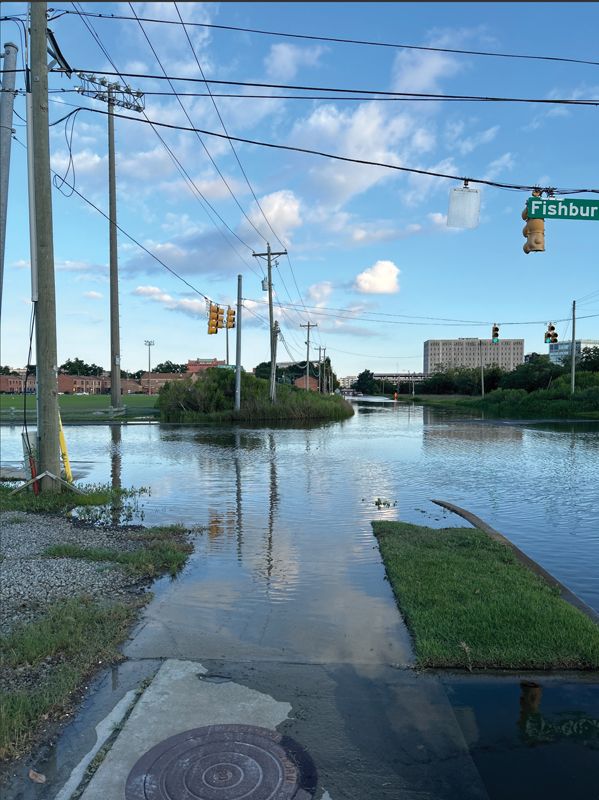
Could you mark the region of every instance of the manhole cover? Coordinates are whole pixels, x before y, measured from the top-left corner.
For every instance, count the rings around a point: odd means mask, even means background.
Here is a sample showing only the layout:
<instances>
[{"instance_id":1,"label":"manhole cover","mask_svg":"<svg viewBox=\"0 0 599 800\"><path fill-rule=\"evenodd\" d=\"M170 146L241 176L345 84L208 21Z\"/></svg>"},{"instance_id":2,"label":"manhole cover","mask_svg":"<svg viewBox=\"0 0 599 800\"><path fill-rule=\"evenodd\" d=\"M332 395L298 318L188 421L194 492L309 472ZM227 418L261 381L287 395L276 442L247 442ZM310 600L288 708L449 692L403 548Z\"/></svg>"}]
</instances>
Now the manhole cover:
<instances>
[{"instance_id":1,"label":"manhole cover","mask_svg":"<svg viewBox=\"0 0 599 800\"><path fill-rule=\"evenodd\" d=\"M125 794L126 800L242 800L310 800L316 787L316 772L313 762L305 750L293 740L269 729L246 725L214 725L187 731L167 739L152 748L138 760L128 777Z\"/></svg>"}]
</instances>

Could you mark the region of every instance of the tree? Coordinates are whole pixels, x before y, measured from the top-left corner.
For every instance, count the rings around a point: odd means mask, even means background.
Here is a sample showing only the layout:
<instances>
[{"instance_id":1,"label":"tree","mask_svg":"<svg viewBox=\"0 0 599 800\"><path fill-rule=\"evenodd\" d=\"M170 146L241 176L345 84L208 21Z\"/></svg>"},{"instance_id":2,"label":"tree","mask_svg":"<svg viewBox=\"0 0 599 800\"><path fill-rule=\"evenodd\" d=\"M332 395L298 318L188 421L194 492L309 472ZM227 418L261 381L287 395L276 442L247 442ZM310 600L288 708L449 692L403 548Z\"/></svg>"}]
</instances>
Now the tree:
<instances>
[{"instance_id":1,"label":"tree","mask_svg":"<svg viewBox=\"0 0 599 800\"><path fill-rule=\"evenodd\" d=\"M599 372L599 346L595 346L591 347L587 347L583 348L577 364L578 368L582 371Z\"/></svg>"},{"instance_id":2,"label":"tree","mask_svg":"<svg viewBox=\"0 0 599 800\"><path fill-rule=\"evenodd\" d=\"M168 360L164 362L159 364L154 367L153 372L160 373L183 373L187 372L187 364L177 364Z\"/></svg>"},{"instance_id":3,"label":"tree","mask_svg":"<svg viewBox=\"0 0 599 800\"><path fill-rule=\"evenodd\" d=\"M78 357L73 359L67 359L67 361L59 367L59 371L65 374L73 375L96 376L101 376L105 370L102 367L95 364L88 364Z\"/></svg>"},{"instance_id":4,"label":"tree","mask_svg":"<svg viewBox=\"0 0 599 800\"><path fill-rule=\"evenodd\" d=\"M504 389L523 389L529 392L539 389L547 389L551 382L565 372L564 366L560 364L552 363L547 355L541 355L527 363L521 364L513 371L505 373L501 378L499 382L499 388Z\"/></svg>"},{"instance_id":5,"label":"tree","mask_svg":"<svg viewBox=\"0 0 599 800\"><path fill-rule=\"evenodd\" d=\"M377 382L374 378L374 374L370 371L366 369L358 375L357 379L354 383L352 388L365 394L375 394L379 391Z\"/></svg>"},{"instance_id":6,"label":"tree","mask_svg":"<svg viewBox=\"0 0 599 800\"><path fill-rule=\"evenodd\" d=\"M9 366L0 366L0 374L5 375L18 375L18 373L13 370L11 370Z\"/></svg>"}]
</instances>

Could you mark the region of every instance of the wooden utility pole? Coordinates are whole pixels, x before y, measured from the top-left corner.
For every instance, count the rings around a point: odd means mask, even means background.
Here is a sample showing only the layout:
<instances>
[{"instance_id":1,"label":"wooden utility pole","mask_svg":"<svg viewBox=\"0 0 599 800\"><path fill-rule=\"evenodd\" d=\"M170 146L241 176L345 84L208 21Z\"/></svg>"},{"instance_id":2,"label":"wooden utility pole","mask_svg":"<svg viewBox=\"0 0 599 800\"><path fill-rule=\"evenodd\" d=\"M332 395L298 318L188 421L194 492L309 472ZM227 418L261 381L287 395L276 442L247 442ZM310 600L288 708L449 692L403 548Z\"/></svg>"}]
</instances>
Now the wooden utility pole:
<instances>
[{"instance_id":1,"label":"wooden utility pole","mask_svg":"<svg viewBox=\"0 0 599 800\"><path fill-rule=\"evenodd\" d=\"M276 355L275 357L276 344L274 328L274 319L272 289L272 258L278 256L286 255L288 251L274 252L272 251L269 243L267 241L267 249L266 253L253 253L253 257L266 257L267 261L267 272L269 315L270 349L271 370L270 377L270 399L273 404L276 403Z\"/></svg>"},{"instance_id":2,"label":"wooden utility pole","mask_svg":"<svg viewBox=\"0 0 599 800\"><path fill-rule=\"evenodd\" d=\"M309 390L309 378L310 356L310 329L314 327L318 327L318 325L313 323L308 322L307 324L300 324L300 327L307 328L307 339L306 343L307 347L306 368L306 390Z\"/></svg>"},{"instance_id":3,"label":"wooden utility pole","mask_svg":"<svg viewBox=\"0 0 599 800\"><path fill-rule=\"evenodd\" d=\"M109 169L109 246L110 268L110 327L111 349L111 404L113 408L121 408L121 393L120 344L118 272L117 231L116 204L116 183L114 133L114 103L111 90L108 94L108 163Z\"/></svg>"},{"instance_id":4,"label":"wooden utility pole","mask_svg":"<svg viewBox=\"0 0 599 800\"><path fill-rule=\"evenodd\" d=\"M40 480L42 491L60 491L60 483L50 476L60 477L59 416L57 385L57 353L56 314L50 161L48 111L47 24L47 2L35 2L30 4L31 24L32 135L33 145L33 174L35 218L35 243L38 297L35 307L37 387L38 418L37 422L38 474L51 473Z\"/></svg>"},{"instance_id":5,"label":"wooden utility pole","mask_svg":"<svg viewBox=\"0 0 599 800\"><path fill-rule=\"evenodd\" d=\"M108 83L104 78L98 79L95 75L78 72L78 76L84 84L76 89L79 93L107 103L108 109L108 154L109 200L109 239L110 285L111 393L111 406L119 409L122 403L121 390L120 341L118 270L116 178L114 130L114 105L139 112L143 112L144 108L143 92L133 90L127 86L121 86L117 83Z\"/></svg>"}]
</instances>

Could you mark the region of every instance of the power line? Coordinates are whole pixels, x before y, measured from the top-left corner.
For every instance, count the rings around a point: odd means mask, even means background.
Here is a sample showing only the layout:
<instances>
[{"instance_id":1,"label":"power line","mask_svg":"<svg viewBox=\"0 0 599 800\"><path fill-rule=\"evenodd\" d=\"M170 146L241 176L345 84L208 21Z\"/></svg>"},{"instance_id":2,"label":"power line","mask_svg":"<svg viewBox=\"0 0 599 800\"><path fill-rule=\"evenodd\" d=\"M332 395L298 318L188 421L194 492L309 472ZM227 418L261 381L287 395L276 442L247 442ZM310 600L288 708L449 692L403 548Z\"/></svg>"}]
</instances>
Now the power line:
<instances>
[{"instance_id":1,"label":"power line","mask_svg":"<svg viewBox=\"0 0 599 800\"><path fill-rule=\"evenodd\" d=\"M259 276L255 268L238 251L234 245L226 236L208 212L208 207L231 234L245 247L251 251L251 247L233 230L201 191L193 179L185 169L176 155L149 119L144 110L143 115L180 173L195 198L199 203L211 222L227 244L242 262L253 272ZM90 34L118 75L123 79L110 55L93 27L77 9L77 4L73 2L73 6Z\"/></svg>"},{"instance_id":2,"label":"power line","mask_svg":"<svg viewBox=\"0 0 599 800\"><path fill-rule=\"evenodd\" d=\"M599 100L543 99L476 96L420 95L406 95L394 96L382 95L377 92L370 95L348 94L341 94L346 91L351 92L355 90L345 90L339 89L340 94L330 95L323 94L309 95L258 94L240 93L190 92L177 92L178 97L200 97L246 99L287 100L310 100L378 102L499 102L531 103L592 106L599 106ZM145 96L170 97L175 96L175 92L159 91L144 91ZM49 92L50 94L73 93L77 90L61 88ZM23 90L16 90L16 93L25 94Z\"/></svg>"},{"instance_id":3,"label":"power line","mask_svg":"<svg viewBox=\"0 0 599 800\"><path fill-rule=\"evenodd\" d=\"M367 312L370 317L360 316L350 309L331 309L314 306L310 306L311 314L347 320L404 325L418 325L422 326L435 325L459 326L464 325L476 327L495 324L491 321L471 320L464 320L434 317L413 316L396 314L389 314L381 312ZM502 326L515 325L546 325L546 320L510 321L500 321L496 323ZM599 317L599 313L577 317L579 319ZM245 301L262 304L266 301L244 298ZM568 321L570 317L553 319L554 323ZM344 312L346 313L328 313L332 311ZM386 319L382 318L376 318L375 314L379 317L391 317Z\"/></svg>"},{"instance_id":4,"label":"power line","mask_svg":"<svg viewBox=\"0 0 599 800\"><path fill-rule=\"evenodd\" d=\"M110 76L118 75L130 78L158 80L174 81L257 88L281 89L298 91L327 92L342 94L357 94L396 98L401 99L420 99L440 101L448 100L459 101L508 102L534 104L593 106L599 105L599 100L592 99L528 98L504 97L500 96L464 95L439 94L435 93L397 92L392 91L349 88L308 86L288 84L279 84L259 82L250 82L204 78L182 77L168 76L164 70L164 76L145 73L122 73L99 70L83 70L78 68L76 72L91 72L95 74ZM178 96L176 90L171 86L174 94Z\"/></svg>"},{"instance_id":5,"label":"power line","mask_svg":"<svg viewBox=\"0 0 599 800\"><path fill-rule=\"evenodd\" d=\"M218 30L224 30L287 38L376 47L411 50L429 52L438 52L486 57L547 61L590 65L599 66L599 62L585 59L527 54L508 53L493 51L483 51L415 45L338 37L295 33L207 23L185 22L186 25ZM93 16L104 19L134 20L126 15L105 14L90 12L85 12L87 16ZM152 18L139 18L146 22L165 24L182 24L174 20L164 20ZM66 10L59 15L73 13Z\"/></svg>"},{"instance_id":6,"label":"power line","mask_svg":"<svg viewBox=\"0 0 599 800\"><path fill-rule=\"evenodd\" d=\"M460 176L420 169L406 167L387 163L347 157L310 149L266 142L239 137L229 136L204 129L192 128L154 121L147 120L150 124L165 128L200 133L206 135L269 148L314 155L343 162L384 168L407 173L423 175L490 186L498 188L520 191L529 191L538 190L556 195L562 195L586 193L599 193L599 189L592 188L570 189L551 187L542 188L536 185L528 184L516 184L502 183L485 179ZM115 117L142 122L143 120L125 115L114 113ZM85 108L88 112L105 115L109 113L99 109Z\"/></svg>"},{"instance_id":7,"label":"power line","mask_svg":"<svg viewBox=\"0 0 599 800\"><path fill-rule=\"evenodd\" d=\"M256 195L232 141L229 139L230 146L248 187L263 217L269 228L281 246L285 249L284 245L273 228L264 211ZM181 17L177 2L173 2L191 50L193 54L203 79L205 80L205 75L184 23ZM224 133L228 135L228 131L218 107L212 94L208 82L206 82L206 86L216 112L223 129Z\"/></svg>"},{"instance_id":8,"label":"power line","mask_svg":"<svg viewBox=\"0 0 599 800\"><path fill-rule=\"evenodd\" d=\"M119 224L115 222L117 229L141 249L194 292L206 300L212 302L211 298L195 287L136 239ZM59 176L53 169L51 173L65 185L72 190L72 194L75 194L83 200L106 219L110 221L110 217L90 200L73 186L66 181L64 177ZM27 151L27 146L15 137L15 140Z\"/></svg>"},{"instance_id":9,"label":"power line","mask_svg":"<svg viewBox=\"0 0 599 800\"><path fill-rule=\"evenodd\" d=\"M263 235L246 213L214 159L210 153L199 133L199 129L194 129L196 133L197 137L232 198L245 218L260 238L264 239ZM166 71L141 22L138 20L140 28L165 77L167 76ZM194 125L183 103L177 94L170 78L167 78L169 84L174 92L179 104L190 124ZM137 19L136 13L131 3L128 4ZM224 138L232 140L227 134ZM127 72L122 74L126 76Z\"/></svg>"}]
</instances>

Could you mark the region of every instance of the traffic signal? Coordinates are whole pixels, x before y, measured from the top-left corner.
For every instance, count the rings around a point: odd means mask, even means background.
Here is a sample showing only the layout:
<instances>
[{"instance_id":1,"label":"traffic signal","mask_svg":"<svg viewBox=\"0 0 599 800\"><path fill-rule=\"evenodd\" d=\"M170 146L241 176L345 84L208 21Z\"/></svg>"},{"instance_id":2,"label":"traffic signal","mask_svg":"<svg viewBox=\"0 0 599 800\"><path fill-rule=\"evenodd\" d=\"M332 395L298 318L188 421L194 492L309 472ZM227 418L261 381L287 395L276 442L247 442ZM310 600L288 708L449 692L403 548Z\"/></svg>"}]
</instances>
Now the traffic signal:
<instances>
[{"instance_id":1,"label":"traffic signal","mask_svg":"<svg viewBox=\"0 0 599 800\"><path fill-rule=\"evenodd\" d=\"M551 337L552 333L555 329L555 327L551 324L553 323L549 323L546 331L544 335L544 343L551 343Z\"/></svg>"},{"instance_id":2,"label":"traffic signal","mask_svg":"<svg viewBox=\"0 0 599 800\"><path fill-rule=\"evenodd\" d=\"M522 211L522 219L527 220L522 232L527 240L523 247L525 253L545 251L544 236L544 219L528 219L527 207Z\"/></svg>"},{"instance_id":3,"label":"traffic signal","mask_svg":"<svg viewBox=\"0 0 599 800\"><path fill-rule=\"evenodd\" d=\"M498 343L499 341L499 327L495 322L492 328L492 343Z\"/></svg>"},{"instance_id":4,"label":"traffic signal","mask_svg":"<svg viewBox=\"0 0 599 800\"><path fill-rule=\"evenodd\" d=\"M228 329L235 328L235 310L231 308L228 308L227 312L226 325Z\"/></svg>"},{"instance_id":5,"label":"traffic signal","mask_svg":"<svg viewBox=\"0 0 599 800\"><path fill-rule=\"evenodd\" d=\"M218 334L218 307L216 304L210 303L208 315L208 334Z\"/></svg>"},{"instance_id":6,"label":"traffic signal","mask_svg":"<svg viewBox=\"0 0 599 800\"><path fill-rule=\"evenodd\" d=\"M220 329L224 328L224 309L219 306L217 306L217 327Z\"/></svg>"},{"instance_id":7,"label":"traffic signal","mask_svg":"<svg viewBox=\"0 0 599 800\"><path fill-rule=\"evenodd\" d=\"M550 343L555 344L558 342L558 334L553 325L549 325L550 339Z\"/></svg>"}]
</instances>

